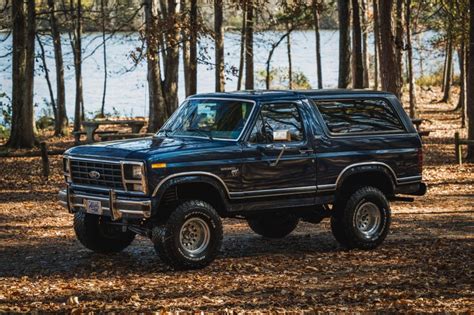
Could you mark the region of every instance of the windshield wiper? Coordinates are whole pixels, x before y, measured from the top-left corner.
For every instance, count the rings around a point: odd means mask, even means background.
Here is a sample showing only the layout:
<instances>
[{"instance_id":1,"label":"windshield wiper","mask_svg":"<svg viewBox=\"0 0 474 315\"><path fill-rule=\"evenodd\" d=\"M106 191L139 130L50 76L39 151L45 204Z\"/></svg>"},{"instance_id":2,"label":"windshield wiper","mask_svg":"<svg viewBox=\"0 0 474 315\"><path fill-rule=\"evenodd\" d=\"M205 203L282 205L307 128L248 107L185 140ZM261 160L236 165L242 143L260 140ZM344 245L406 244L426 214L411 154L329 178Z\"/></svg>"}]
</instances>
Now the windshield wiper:
<instances>
[{"instance_id":1,"label":"windshield wiper","mask_svg":"<svg viewBox=\"0 0 474 315\"><path fill-rule=\"evenodd\" d=\"M186 131L199 133L200 134L204 135L210 139L211 140L213 140L212 133L212 131L210 130L195 128L188 128L190 129L186 129Z\"/></svg>"}]
</instances>

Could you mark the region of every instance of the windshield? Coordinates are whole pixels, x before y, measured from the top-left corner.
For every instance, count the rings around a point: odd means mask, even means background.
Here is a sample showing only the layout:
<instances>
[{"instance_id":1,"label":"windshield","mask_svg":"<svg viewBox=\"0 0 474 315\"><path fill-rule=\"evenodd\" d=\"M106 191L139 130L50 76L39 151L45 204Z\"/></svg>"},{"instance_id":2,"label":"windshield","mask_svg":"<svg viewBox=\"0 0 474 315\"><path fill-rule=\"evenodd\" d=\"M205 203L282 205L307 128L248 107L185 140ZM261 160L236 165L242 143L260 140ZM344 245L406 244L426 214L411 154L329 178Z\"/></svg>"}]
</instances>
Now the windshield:
<instances>
[{"instance_id":1,"label":"windshield","mask_svg":"<svg viewBox=\"0 0 474 315\"><path fill-rule=\"evenodd\" d=\"M215 99L199 100L189 100L179 107L178 109L160 130L158 136L183 136L206 137L210 139L220 139L237 140L242 132L254 105L253 102L236 100L213 100Z\"/></svg>"}]
</instances>

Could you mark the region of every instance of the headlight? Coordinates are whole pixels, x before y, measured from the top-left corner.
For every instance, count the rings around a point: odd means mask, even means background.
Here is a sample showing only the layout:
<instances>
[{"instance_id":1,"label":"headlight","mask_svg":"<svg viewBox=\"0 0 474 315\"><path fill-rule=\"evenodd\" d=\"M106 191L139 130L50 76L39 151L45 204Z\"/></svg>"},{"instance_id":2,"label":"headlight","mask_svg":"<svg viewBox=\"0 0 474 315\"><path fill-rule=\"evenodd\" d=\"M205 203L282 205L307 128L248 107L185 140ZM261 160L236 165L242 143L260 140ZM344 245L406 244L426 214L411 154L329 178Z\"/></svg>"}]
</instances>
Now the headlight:
<instances>
[{"instance_id":1,"label":"headlight","mask_svg":"<svg viewBox=\"0 0 474 315\"><path fill-rule=\"evenodd\" d=\"M128 162L124 161L120 164L122 164L122 174L123 174L122 178L125 190L131 192L140 192L146 194L147 190L146 180L145 175L145 164L141 162Z\"/></svg>"},{"instance_id":2,"label":"headlight","mask_svg":"<svg viewBox=\"0 0 474 315\"><path fill-rule=\"evenodd\" d=\"M70 183L71 181L70 161L71 160L67 157L64 157L63 160L63 170L65 178L66 183Z\"/></svg>"}]
</instances>

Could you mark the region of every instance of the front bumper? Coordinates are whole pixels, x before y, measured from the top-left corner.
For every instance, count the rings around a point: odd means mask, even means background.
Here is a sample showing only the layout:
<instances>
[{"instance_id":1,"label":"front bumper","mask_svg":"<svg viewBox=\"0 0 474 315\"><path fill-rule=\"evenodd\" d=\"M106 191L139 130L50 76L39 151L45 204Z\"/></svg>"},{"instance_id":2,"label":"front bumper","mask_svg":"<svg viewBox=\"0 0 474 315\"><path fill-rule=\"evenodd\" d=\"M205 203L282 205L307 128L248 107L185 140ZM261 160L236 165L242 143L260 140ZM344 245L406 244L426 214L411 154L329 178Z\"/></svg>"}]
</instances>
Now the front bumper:
<instances>
[{"instance_id":1,"label":"front bumper","mask_svg":"<svg viewBox=\"0 0 474 315\"><path fill-rule=\"evenodd\" d=\"M151 215L152 203L150 199L144 198L133 198L117 197L116 193L112 190L108 191L108 195L102 194L97 194L81 191L74 192L69 186L68 188L60 191L58 196L59 204L67 209L70 213L81 212L87 212L86 205L86 200L97 201L101 202L102 215L110 217L113 220L118 220L122 218L141 219L149 218Z\"/></svg>"}]
</instances>

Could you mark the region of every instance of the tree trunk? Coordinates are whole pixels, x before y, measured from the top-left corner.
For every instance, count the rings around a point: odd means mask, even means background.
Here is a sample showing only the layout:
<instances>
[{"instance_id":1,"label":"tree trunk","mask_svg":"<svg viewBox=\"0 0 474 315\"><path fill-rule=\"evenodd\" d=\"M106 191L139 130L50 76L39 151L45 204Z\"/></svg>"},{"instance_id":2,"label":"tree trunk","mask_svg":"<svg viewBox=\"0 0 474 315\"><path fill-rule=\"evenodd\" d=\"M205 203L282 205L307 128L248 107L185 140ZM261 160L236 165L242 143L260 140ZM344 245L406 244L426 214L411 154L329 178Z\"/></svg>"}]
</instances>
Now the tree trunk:
<instances>
[{"instance_id":1,"label":"tree trunk","mask_svg":"<svg viewBox=\"0 0 474 315\"><path fill-rule=\"evenodd\" d=\"M244 51L245 53L245 43L246 21L246 15L247 17L246 10L246 1L243 1L242 8L242 24L241 33L240 48L239 63L239 67L237 85L237 90L241 90L242 84L243 75L245 58Z\"/></svg>"},{"instance_id":2,"label":"tree trunk","mask_svg":"<svg viewBox=\"0 0 474 315\"><path fill-rule=\"evenodd\" d=\"M190 41L191 27L183 27L182 32L182 49L184 77L185 87L185 96L187 97L191 95L190 90L190 77L191 73L190 54ZM186 0L181 0L181 7L183 12L187 12Z\"/></svg>"},{"instance_id":3,"label":"tree trunk","mask_svg":"<svg viewBox=\"0 0 474 315\"><path fill-rule=\"evenodd\" d=\"M51 81L49 75L49 71L46 60L46 55L43 43L41 41L39 34L36 34L36 39L40 48L40 58L42 62L43 66L43 69L45 73L45 78L47 83L48 89L50 95L51 105L53 112L55 123L57 120L57 109L54 94L52 87Z\"/></svg>"},{"instance_id":4,"label":"tree trunk","mask_svg":"<svg viewBox=\"0 0 474 315\"><path fill-rule=\"evenodd\" d=\"M175 111L178 106L178 90L179 68L179 53L180 31L180 27L178 18L180 9L178 0L168 0L168 13L167 18L170 25L174 26L168 30L167 39L167 50L165 68L164 92L166 103L166 120Z\"/></svg>"},{"instance_id":5,"label":"tree trunk","mask_svg":"<svg viewBox=\"0 0 474 315\"><path fill-rule=\"evenodd\" d=\"M76 87L75 102L74 127L74 131L79 131L81 128L81 122L84 114L83 107L83 97L82 74L82 13L82 9L81 0L78 0L76 10L74 38L73 53L74 57L75 79ZM71 0L71 7L73 4ZM73 10L73 7L70 8Z\"/></svg>"},{"instance_id":6,"label":"tree trunk","mask_svg":"<svg viewBox=\"0 0 474 315\"><path fill-rule=\"evenodd\" d=\"M377 90L379 86L379 63L380 43L379 29L378 16L378 5L377 0L373 0L373 17L374 39L374 89Z\"/></svg>"},{"instance_id":7,"label":"tree trunk","mask_svg":"<svg viewBox=\"0 0 474 315\"><path fill-rule=\"evenodd\" d=\"M13 46L12 69L12 121L10 137L7 146L14 148L30 148L34 146L35 142L34 131L33 97L34 69L34 48L36 24L35 19L35 0L27 0L27 18L25 15L25 9L23 1L12 1L12 29L13 37L12 42Z\"/></svg>"},{"instance_id":8,"label":"tree trunk","mask_svg":"<svg viewBox=\"0 0 474 315\"><path fill-rule=\"evenodd\" d=\"M468 73L467 96L467 103L468 129L468 139L474 141L474 0L470 0L470 12L469 43L469 56L470 57L466 58L468 67ZM474 145L469 145L468 150L467 159L472 162L474 162Z\"/></svg>"},{"instance_id":9,"label":"tree trunk","mask_svg":"<svg viewBox=\"0 0 474 315\"><path fill-rule=\"evenodd\" d=\"M351 60L350 37L350 8L349 10L350 2L347 0L338 0L337 4L338 8L339 32L339 71L338 88L346 88L350 85L351 77Z\"/></svg>"},{"instance_id":10,"label":"tree trunk","mask_svg":"<svg viewBox=\"0 0 474 315\"><path fill-rule=\"evenodd\" d=\"M458 104L455 110L461 110L461 127L465 129L466 123L466 85L467 81L466 68L466 54L465 39L463 38L461 39L460 48L458 53L460 72L460 92Z\"/></svg>"},{"instance_id":11,"label":"tree trunk","mask_svg":"<svg viewBox=\"0 0 474 315\"><path fill-rule=\"evenodd\" d=\"M272 57L276 48L280 45L283 40L290 35L293 30L294 29L289 29L288 31L281 36L277 42L272 44L271 48L270 48L266 63L266 77L265 81L266 85L266 88L268 91L271 87L271 63Z\"/></svg>"},{"instance_id":12,"label":"tree trunk","mask_svg":"<svg viewBox=\"0 0 474 315\"><path fill-rule=\"evenodd\" d=\"M397 0L396 4L395 25L395 42L396 62L398 74L398 80L399 80L398 84L400 87L400 100L403 90L403 74L402 76L403 70L403 51L404 47L403 38L404 33L403 22L403 4L404 0Z\"/></svg>"},{"instance_id":13,"label":"tree trunk","mask_svg":"<svg viewBox=\"0 0 474 315\"><path fill-rule=\"evenodd\" d=\"M56 80L56 100L57 112L55 122L55 136L61 136L69 134L68 125L68 121L66 109L65 98L64 67L60 33L55 13L55 9L54 0L48 0L48 4L50 12L50 19L51 33L53 42L55 62Z\"/></svg>"},{"instance_id":14,"label":"tree trunk","mask_svg":"<svg viewBox=\"0 0 474 315\"><path fill-rule=\"evenodd\" d=\"M353 39L352 43L353 51L352 49L354 59L352 59L353 63L352 65L353 81L353 88L359 89L364 87L364 70L363 66L362 45L362 36L360 19L359 6L358 0L352 0L352 11L353 33Z\"/></svg>"},{"instance_id":15,"label":"tree trunk","mask_svg":"<svg viewBox=\"0 0 474 315\"><path fill-rule=\"evenodd\" d=\"M368 50L368 33L367 10L367 0L361 0L361 14L362 22L361 20L362 26L362 46L363 68L363 82L364 80L363 88L369 88L369 70L370 66Z\"/></svg>"},{"instance_id":16,"label":"tree trunk","mask_svg":"<svg viewBox=\"0 0 474 315\"><path fill-rule=\"evenodd\" d=\"M100 113L101 117L105 117L105 102L106 98L107 82L107 60L106 39L106 29L105 18L106 20L105 13L105 7L106 5L105 0L101 0L100 3L101 7L102 23L102 30L103 52L103 56L104 74L103 91L102 98L101 111Z\"/></svg>"},{"instance_id":17,"label":"tree trunk","mask_svg":"<svg viewBox=\"0 0 474 315\"><path fill-rule=\"evenodd\" d=\"M319 16L320 14L320 7L317 0L313 0L312 4L313 8L313 19L315 32L316 54L316 63L317 73L318 85L318 89L322 89L323 87L322 74L321 51L320 28Z\"/></svg>"},{"instance_id":18,"label":"tree trunk","mask_svg":"<svg viewBox=\"0 0 474 315\"><path fill-rule=\"evenodd\" d=\"M193 95L197 93L197 54L198 32L198 11L197 0L190 0L190 37L189 46L190 44L189 51L190 56L189 79L189 95Z\"/></svg>"},{"instance_id":19,"label":"tree trunk","mask_svg":"<svg viewBox=\"0 0 474 315\"><path fill-rule=\"evenodd\" d=\"M216 92L224 92L225 88L224 49L224 40L223 17L223 0L214 0L214 13L215 17L214 21L215 43L215 62L216 66L215 71L215 88Z\"/></svg>"},{"instance_id":20,"label":"tree trunk","mask_svg":"<svg viewBox=\"0 0 474 315\"><path fill-rule=\"evenodd\" d=\"M443 84L443 97L441 101L442 102L448 102L450 99L452 81L453 55L453 41L452 36L448 30L447 49L446 63L445 78Z\"/></svg>"},{"instance_id":21,"label":"tree trunk","mask_svg":"<svg viewBox=\"0 0 474 315\"><path fill-rule=\"evenodd\" d=\"M287 23L287 31L289 34L287 37L287 48L288 68L288 79L289 85L288 87L290 90L293 89L293 77L292 64L291 45L291 35L289 31L290 29L289 25Z\"/></svg>"},{"instance_id":22,"label":"tree trunk","mask_svg":"<svg viewBox=\"0 0 474 315\"><path fill-rule=\"evenodd\" d=\"M246 11L247 9L247 21L246 25L245 46L245 66L246 70L245 89L248 90L254 90L254 70L253 47L253 33L254 15L253 0L247 0Z\"/></svg>"},{"instance_id":23,"label":"tree trunk","mask_svg":"<svg viewBox=\"0 0 474 315\"><path fill-rule=\"evenodd\" d=\"M408 71L409 93L409 98L410 108L409 113L411 118L416 118L417 114L416 109L416 95L414 78L413 71L413 55L412 57L413 52L411 38L411 0L406 0L406 14L405 18L406 28L407 53L408 64L407 65Z\"/></svg>"},{"instance_id":24,"label":"tree trunk","mask_svg":"<svg viewBox=\"0 0 474 315\"><path fill-rule=\"evenodd\" d=\"M149 94L149 113L148 132L155 132L162 126L165 121L166 109L161 78L160 57L158 50L160 38L156 36L158 35L157 25L157 5L158 7L157 0L145 0L144 4L147 52L147 75Z\"/></svg>"},{"instance_id":25,"label":"tree trunk","mask_svg":"<svg viewBox=\"0 0 474 315\"><path fill-rule=\"evenodd\" d=\"M392 28L392 14L393 0L378 0L379 13L378 24L379 22L380 40L380 69L382 88L383 90L388 91L394 94L399 98L401 97L401 91L399 67L396 54L395 39Z\"/></svg>"}]
</instances>

